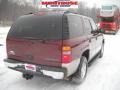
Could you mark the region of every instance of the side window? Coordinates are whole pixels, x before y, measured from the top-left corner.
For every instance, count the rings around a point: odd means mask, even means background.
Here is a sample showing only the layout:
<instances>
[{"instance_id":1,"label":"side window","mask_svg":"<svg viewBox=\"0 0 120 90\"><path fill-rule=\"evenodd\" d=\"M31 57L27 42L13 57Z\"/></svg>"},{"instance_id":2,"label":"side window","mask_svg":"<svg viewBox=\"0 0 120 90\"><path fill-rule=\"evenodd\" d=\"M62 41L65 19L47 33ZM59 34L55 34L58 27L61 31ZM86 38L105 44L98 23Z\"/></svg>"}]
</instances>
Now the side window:
<instances>
[{"instance_id":1,"label":"side window","mask_svg":"<svg viewBox=\"0 0 120 90\"><path fill-rule=\"evenodd\" d=\"M85 30L84 29L85 34L90 34L92 30L91 27L90 21L86 18L84 18L84 22Z\"/></svg>"},{"instance_id":2,"label":"side window","mask_svg":"<svg viewBox=\"0 0 120 90\"><path fill-rule=\"evenodd\" d=\"M92 20L90 20L92 28L93 31L97 30L97 27L94 21Z\"/></svg>"},{"instance_id":3,"label":"side window","mask_svg":"<svg viewBox=\"0 0 120 90\"><path fill-rule=\"evenodd\" d=\"M80 36L83 35L84 30L83 32L83 26L82 21L83 23L81 16L73 15L68 15L68 20L69 28L69 32L70 38L75 38Z\"/></svg>"}]
</instances>

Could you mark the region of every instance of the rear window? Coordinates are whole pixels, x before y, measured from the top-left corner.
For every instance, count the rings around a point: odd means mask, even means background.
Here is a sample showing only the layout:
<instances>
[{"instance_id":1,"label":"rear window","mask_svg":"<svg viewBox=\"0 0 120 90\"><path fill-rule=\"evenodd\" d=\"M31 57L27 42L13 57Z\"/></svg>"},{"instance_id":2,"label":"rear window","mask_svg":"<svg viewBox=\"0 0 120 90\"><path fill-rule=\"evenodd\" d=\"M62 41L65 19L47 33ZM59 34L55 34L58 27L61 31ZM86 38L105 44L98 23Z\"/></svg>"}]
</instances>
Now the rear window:
<instances>
[{"instance_id":1,"label":"rear window","mask_svg":"<svg viewBox=\"0 0 120 90\"><path fill-rule=\"evenodd\" d=\"M85 18L84 17L84 22L85 30L85 34L88 34L86 35L91 34L92 29L89 19Z\"/></svg>"},{"instance_id":2,"label":"rear window","mask_svg":"<svg viewBox=\"0 0 120 90\"><path fill-rule=\"evenodd\" d=\"M69 33L71 39L72 38L76 38L82 36L84 32L83 29L83 21L81 16L77 15L69 15L71 14L67 15L68 17Z\"/></svg>"},{"instance_id":3,"label":"rear window","mask_svg":"<svg viewBox=\"0 0 120 90\"><path fill-rule=\"evenodd\" d=\"M62 15L57 15L58 14L54 15L45 15L41 16L35 15L23 16L18 19L12 26L8 34L8 37L26 38L44 39L62 39Z\"/></svg>"}]
</instances>

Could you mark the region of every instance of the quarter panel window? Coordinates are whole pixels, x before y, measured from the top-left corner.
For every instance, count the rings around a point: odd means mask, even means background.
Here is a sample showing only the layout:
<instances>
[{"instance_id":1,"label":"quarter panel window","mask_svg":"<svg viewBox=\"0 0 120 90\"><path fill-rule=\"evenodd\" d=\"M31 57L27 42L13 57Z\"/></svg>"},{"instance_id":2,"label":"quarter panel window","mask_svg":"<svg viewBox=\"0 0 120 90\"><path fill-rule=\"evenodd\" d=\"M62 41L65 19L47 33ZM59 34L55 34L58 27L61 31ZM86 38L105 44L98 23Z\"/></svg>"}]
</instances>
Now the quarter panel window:
<instances>
[{"instance_id":1,"label":"quarter panel window","mask_svg":"<svg viewBox=\"0 0 120 90\"><path fill-rule=\"evenodd\" d=\"M85 30L84 29L85 34L90 34L92 30L91 27L90 21L88 19L84 18L84 22Z\"/></svg>"},{"instance_id":2,"label":"quarter panel window","mask_svg":"<svg viewBox=\"0 0 120 90\"><path fill-rule=\"evenodd\" d=\"M90 20L92 28L92 30L95 30L93 31L97 30L97 27L93 20Z\"/></svg>"},{"instance_id":3,"label":"quarter panel window","mask_svg":"<svg viewBox=\"0 0 120 90\"><path fill-rule=\"evenodd\" d=\"M68 15L68 19L69 29L70 38L73 38L78 37L82 35L83 35L83 22L82 24L83 21L81 17L82 16L72 15Z\"/></svg>"}]
</instances>

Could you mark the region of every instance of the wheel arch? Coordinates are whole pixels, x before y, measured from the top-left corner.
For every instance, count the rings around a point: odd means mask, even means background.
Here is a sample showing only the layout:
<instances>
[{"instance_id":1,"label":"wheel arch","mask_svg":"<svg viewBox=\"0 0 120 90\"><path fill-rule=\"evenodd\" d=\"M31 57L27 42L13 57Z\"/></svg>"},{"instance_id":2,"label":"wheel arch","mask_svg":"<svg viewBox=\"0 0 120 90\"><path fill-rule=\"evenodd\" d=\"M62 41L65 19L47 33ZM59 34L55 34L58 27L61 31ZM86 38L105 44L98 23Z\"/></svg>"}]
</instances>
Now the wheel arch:
<instances>
[{"instance_id":1,"label":"wheel arch","mask_svg":"<svg viewBox=\"0 0 120 90\"><path fill-rule=\"evenodd\" d=\"M88 62L90 56L89 52L90 52L88 48L87 50L85 50L82 54L83 57L84 55L87 59Z\"/></svg>"}]
</instances>

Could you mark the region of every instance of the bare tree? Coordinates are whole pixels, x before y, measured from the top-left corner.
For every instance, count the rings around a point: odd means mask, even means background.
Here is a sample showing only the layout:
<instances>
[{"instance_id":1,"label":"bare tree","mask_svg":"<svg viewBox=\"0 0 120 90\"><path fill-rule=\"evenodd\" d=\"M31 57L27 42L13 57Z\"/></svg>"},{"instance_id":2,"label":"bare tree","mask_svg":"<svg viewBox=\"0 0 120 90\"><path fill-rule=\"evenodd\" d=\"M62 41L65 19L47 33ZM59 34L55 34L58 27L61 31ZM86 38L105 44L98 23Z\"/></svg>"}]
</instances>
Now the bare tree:
<instances>
[{"instance_id":1,"label":"bare tree","mask_svg":"<svg viewBox=\"0 0 120 90\"><path fill-rule=\"evenodd\" d=\"M1 0L0 5L0 23L3 24L10 24L18 18L19 16L27 14L31 12L35 12L36 10L35 11L36 8L31 5L30 6L27 2L23 1L22 0L22 3L21 3L20 4L21 0L16 0L18 1L13 0L15 1L9 0ZM24 3L25 4L21 4L23 3Z\"/></svg>"}]
</instances>

